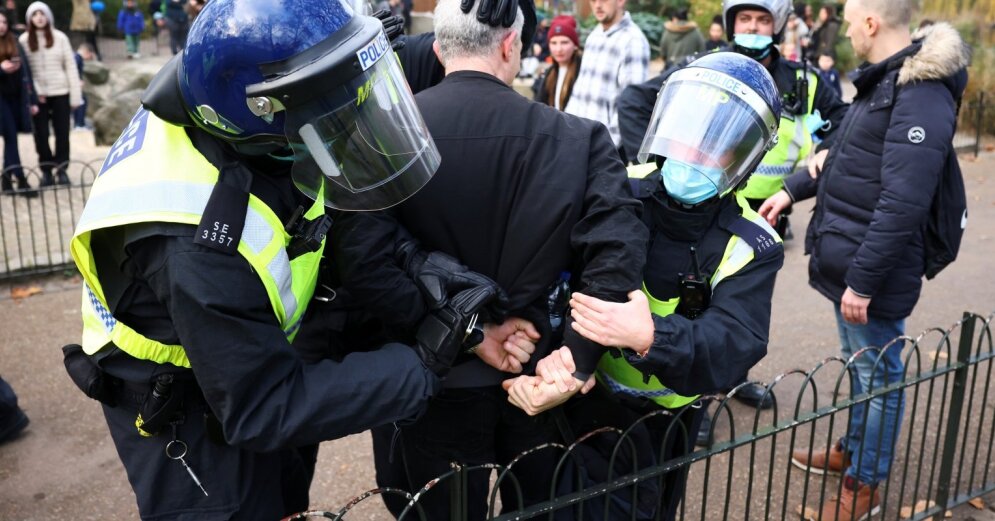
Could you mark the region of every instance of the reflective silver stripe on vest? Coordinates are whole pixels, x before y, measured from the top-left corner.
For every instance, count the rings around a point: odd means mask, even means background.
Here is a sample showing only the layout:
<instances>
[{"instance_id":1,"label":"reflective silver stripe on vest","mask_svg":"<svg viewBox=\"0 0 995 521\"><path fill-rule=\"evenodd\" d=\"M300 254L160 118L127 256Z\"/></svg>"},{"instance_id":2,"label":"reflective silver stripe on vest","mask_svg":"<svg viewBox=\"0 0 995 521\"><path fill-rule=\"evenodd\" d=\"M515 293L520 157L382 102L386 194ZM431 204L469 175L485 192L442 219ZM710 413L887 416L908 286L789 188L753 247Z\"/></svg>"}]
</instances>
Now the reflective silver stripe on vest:
<instances>
[{"instance_id":1,"label":"reflective silver stripe on vest","mask_svg":"<svg viewBox=\"0 0 995 521\"><path fill-rule=\"evenodd\" d=\"M106 219L153 213L179 213L202 215L215 185L198 184L176 181L162 181L123 188L100 194L89 199L79 220L78 229L83 229L93 223ZM285 250L281 249L266 267L277 285L287 321L291 319L296 311L298 304L292 290L292 275L289 259ZM250 206L247 210L245 224L241 239L258 256L274 239L274 231L263 216Z\"/></svg>"},{"instance_id":2,"label":"reflective silver stripe on vest","mask_svg":"<svg viewBox=\"0 0 995 521\"><path fill-rule=\"evenodd\" d=\"M766 165L762 164L757 167L754 174L773 176L786 176L791 174L794 169L793 162L792 164L788 164L776 166L772 165Z\"/></svg>"},{"instance_id":3,"label":"reflective silver stripe on vest","mask_svg":"<svg viewBox=\"0 0 995 521\"><path fill-rule=\"evenodd\" d=\"M104 306L93 292L88 284L84 280L84 288L87 294L88 299L94 311L100 319L108 335L110 334L117 323L117 321L109 310Z\"/></svg>"},{"instance_id":4,"label":"reflective silver stripe on vest","mask_svg":"<svg viewBox=\"0 0 995 521\"><path fill-rule=\"evenodd\" d=\"M297 309L298 304L292 288L292 276L289 258L285 249L280 249L267 267L275 281L283 306L285 314L285 323L289 322L293 317Z\"/></svg>"},{"instance_id":5,"label":"reflective silver stripe on vest","mask_svg":"<svg viewBox=\"0 0 995 521\"><path fill-rule=\"evenodd\" d=\"M631 387L626 386L616 381L602 371L598 370L597 373L602 379L609 389L613 392L652 399L656 398L660 398L672 395L678 394L671 389L666 388L651 390L636 389Z\"/></svg>"},{"instance_id":6,"label":"reflective silver stripe on vest","mask_svg":"<svg viewBox=\"0 0 995 521\"><path fill-rule=\"evenodd\" d=\"M734 246L727 259L724 259L720 264L710 283L713 290L723 279L733 274L731 273L725 273L722 266L734 266L740 269L754 254L753 248L745 241L738 237L736 237Z\"/></svg>"},{"instance_id":7,"label":"reflective silver stripe on vest","mask_svg":"<svg viewBox=\"0 0 995 521\"><path fill-rule=\"evenodd\" d=\"M785 165L792 169L800 159L801 151L807 137L808 130L805 124L805 116L795 117L794 135L789 145L786 157Z\"/></svg>"}]
</instances>

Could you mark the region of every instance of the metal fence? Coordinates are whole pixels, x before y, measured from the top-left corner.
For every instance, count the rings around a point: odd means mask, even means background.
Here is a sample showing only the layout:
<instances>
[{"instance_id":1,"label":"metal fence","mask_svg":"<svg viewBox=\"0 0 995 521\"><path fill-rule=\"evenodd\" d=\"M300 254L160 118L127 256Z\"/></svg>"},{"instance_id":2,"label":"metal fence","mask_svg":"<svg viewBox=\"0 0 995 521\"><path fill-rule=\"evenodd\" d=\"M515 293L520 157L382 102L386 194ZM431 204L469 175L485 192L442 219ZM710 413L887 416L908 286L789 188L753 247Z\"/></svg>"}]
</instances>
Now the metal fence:
<instances>
[{"instance_id":1,"label":"metal fence","mask_svg":"<svg viewBox=\"0 0 995 521\"><path fill-rule=\"evenodd\" d=\"M888 480L880 483L881 511L870 519L941 519L947 510L995 490L992 455L995 438L995 404L990 383L995 352L992 341L992 315L985 317L968 313L948 329L933 328L916 337L898 338L882 349L864 348L849 359L830 357L808 371L794 370L778 375L766 388L778 401L773 411L748 410L730 400L736 391L715 397L712 445L651 467L618 469L601 483L581 487L561 479L563 469L576 464L577 448L602 435L617 438L611 458L638 448L627 430L600 429L571 444L552 443L529 451L556 451L560 456L548 501L492 516L496 519L660 519L661 512L619 515L619 506L631 505L650 483L660 491L668 474L688 472L687 488L676 518L693 520L758 519L817 519L820 505L841 492L841 479L831 476L817 476L794 467L788 458L797 447L828 455L831 446L845 434L859 406L880 404L883 399L905 395L905 411ZM462 507L468 499L466 476L473 472L492 473L488 510L493 513L501 511L496 485L509 480L515 482L516 457L509 465L454 466L452 471L428 483L422 490L375 489L361 494L336 511L313 510L291 518L358 519L357 507L387 494L410 502L401 519L425 519L418 502L433 487L449 487L453 497L453 521L466 519ZM862 357L872 357L877 365L884 350L900 349L905 363L905 376L863 392L853 392L854 364ZM600 515L585 515L584 507L593 504ZM637 424L656 414L671 414L662 410L640 418ZM658 433L661 437L685 435L677 432ZM865 421L870 407L862 407Z\"/></svg>"},{"instance_id":2,"label":"metal fence","mask_svg":"<svg viewBox=\"0 0 995 521\"><path fill-rule=\"evenodd\" d=\"M0 281L23 276L52 273L74 268L69 249L69 243L77 220L85 202L94 179L103 159L88 162L70 161L63 166L69 177L70 184L50 186L38 189L41 178L41 168L11 166L3 171L4 176L10 175L16 187L13 174L18 168L22 169L31 187L37 189L29 194L6 191L0 199Z\"/></svg>"}]
</instances>

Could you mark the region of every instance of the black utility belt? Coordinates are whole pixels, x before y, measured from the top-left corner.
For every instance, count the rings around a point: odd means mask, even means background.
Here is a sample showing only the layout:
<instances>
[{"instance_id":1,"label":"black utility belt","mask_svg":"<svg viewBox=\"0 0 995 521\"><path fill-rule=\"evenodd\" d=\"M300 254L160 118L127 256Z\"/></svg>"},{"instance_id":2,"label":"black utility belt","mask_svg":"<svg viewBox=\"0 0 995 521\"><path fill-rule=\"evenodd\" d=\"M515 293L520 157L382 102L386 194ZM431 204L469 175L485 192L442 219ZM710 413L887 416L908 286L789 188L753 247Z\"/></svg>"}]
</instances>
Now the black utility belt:
<instances>
[{"instance_id":1,"label":"black utility belt","mask_svg":"<svg viewBox=\"0 0 995 521\"><path fill-rule=\"evenodd\" d=\"M67 372L78 388L87 396L109 407L135 413L137 433L147 437L156 435L169 425L182 423L203 416L211 440L224 444L220 424L207 405L202 393L191 374L177 373L165 373L157 375L151 382L133 382L124 380L108 373L101 368L77 345L63 346L64 361Z\"/></svg>"}]
</instances>

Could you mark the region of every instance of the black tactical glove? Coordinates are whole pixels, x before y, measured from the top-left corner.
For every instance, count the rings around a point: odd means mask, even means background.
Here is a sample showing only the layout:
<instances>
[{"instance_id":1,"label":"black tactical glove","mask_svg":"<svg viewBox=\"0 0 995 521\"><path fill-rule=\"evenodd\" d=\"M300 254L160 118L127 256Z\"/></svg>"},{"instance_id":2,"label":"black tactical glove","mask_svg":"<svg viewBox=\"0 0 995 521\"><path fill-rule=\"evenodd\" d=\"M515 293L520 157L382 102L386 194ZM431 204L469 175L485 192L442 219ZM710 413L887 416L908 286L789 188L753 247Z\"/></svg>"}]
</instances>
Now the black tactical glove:
<instances>
[{"instance_id":1,"label":"black tactical glove","mask_svg":"<svg viewBox=\"0 0 995 521\"><path fill-rule=\"evenodd\" d=\"M512 27L517 13L517 8L521 8L524 16L524 23L521 35L522 43L522 57L526 56L530 49L537 26L537 19L534 0L486 0L461 0L460 8L463 13L470 13L476 1L480 2L476 17L478 21L493 27Z\"/></svg>"},{"instance_id":2,"label":"black tactical glove","mask_svg":"<svg viewBox=\"0 0 995 521\"><path fill-rule=\"evenodd\" d=\"M503 319L504 311L507 307L507 297L495 282L484 275L471 271L452 257L444 253L436 251L429 254L420 263L416 254L415 260L408 265L413 270L409 272L422 293L430 309L439 309L445 305L450 295L456 294L468 289L483 287L490 288L494 301L490 307L488 317L493 320Z\"/></svg>"},{"instance_id":3,"label":"black tactical glove","mask_svg":"<svg viewBox=\"0 0 995 521\"><path fill-rule=\"evenodd\" d=\"M386 35L391 42L392 49L396 52L401 50L405 45L406 39L397 39L402 35L404 27L404 17L393 15L388 10L380 9L371 15L380 20L383 25L384 31Z\"/></svg>"},{"instance_id":4,"label":"black tactical glove","mask_svg":"<svg viewBox=\"0 0 995 521\"><path fill-rule=\"evenodd\" d=\"M470 327L476 314L489 302L496 297L501 290L492 282L488 285L482 285L463 290L457 293L442 307L429 313L423 321L416 334L415 350L427 368L440 377L445 377L457 356L465 350L464 342L468 336Z\"/></svg>"}]
</instances>

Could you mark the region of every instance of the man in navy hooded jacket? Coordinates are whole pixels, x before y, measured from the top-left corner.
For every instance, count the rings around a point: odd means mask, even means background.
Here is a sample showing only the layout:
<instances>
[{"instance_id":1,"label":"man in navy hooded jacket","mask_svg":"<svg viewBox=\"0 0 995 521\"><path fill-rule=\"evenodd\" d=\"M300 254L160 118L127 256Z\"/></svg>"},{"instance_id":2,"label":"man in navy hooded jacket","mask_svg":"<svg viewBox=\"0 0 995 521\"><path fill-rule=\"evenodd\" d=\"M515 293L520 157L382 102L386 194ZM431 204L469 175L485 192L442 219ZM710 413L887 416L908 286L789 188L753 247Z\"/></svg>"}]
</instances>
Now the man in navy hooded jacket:
<instances>
[{"instance_id":1,"label":"man in navy hooded jacket","mask_svg":"<svg viewBox=\"0 0 995 521\"><path fill-rule=\"evenodd\" d=\"M843 355L847 358L867 345L883 349L878 366L874 368L879 351L871 350L854 360L856 393L882 387L903 378L902 342L888 343L904 333L904 324L919 298L925 266L923 231L939 182L954 151L952 144L958 106L966 84L969 54L957 32L948 24L936 24L912 36L909 32L913 0L852 0L846 3L847 34L857 55L866 60L852 76L857 93L821 172L813 179L806 171L786 179L784 190L767 199L759 212L771 221L792 202L816 196L816 206L805 240L811 286L834 302ZM845 473L841 497L822 505L821 521L859 519L878 510L881 499L876 485L887 479L904 405L904 396L897 391L871 401L866 421L861 407L854 407L847 435L826 454L821 450L799 450L793 456L794 465L818 473Z\"/></svg>"}]
</instances>

